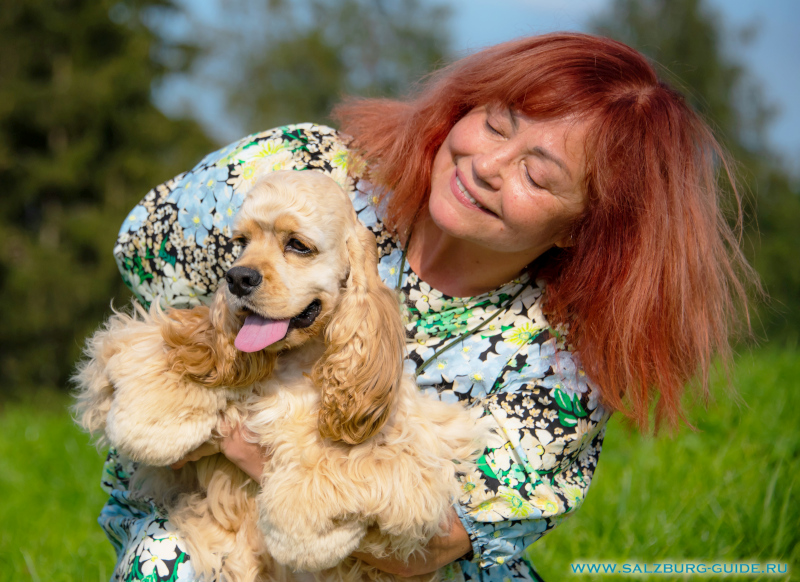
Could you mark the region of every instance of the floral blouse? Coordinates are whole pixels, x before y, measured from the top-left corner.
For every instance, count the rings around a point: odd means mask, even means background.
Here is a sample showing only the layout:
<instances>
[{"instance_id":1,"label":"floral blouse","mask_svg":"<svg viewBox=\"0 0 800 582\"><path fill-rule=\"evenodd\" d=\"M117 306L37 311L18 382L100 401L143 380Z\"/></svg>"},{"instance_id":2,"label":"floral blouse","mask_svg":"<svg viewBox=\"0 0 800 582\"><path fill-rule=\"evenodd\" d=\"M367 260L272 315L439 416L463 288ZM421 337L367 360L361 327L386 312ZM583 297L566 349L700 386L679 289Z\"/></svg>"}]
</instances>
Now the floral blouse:
<instances>
[{"instance_id":1,"label":"floral blouse","mask_svg":"<svg viewBox=\"0 0 800 582\"><path fill-rule=\"evenodd\" d=\"M405 261L399 241L383 226L372 186L348 166L348 152L333 128L301 123L252 135L207 156L193 169L151 190L123 223L114 252L124 280L145 305L158 298L165 306L188 307L208 301L241 249L230 238L234 217L249 187L265 172L287 169L323 171L332 177L348 192L361 222L375 233L379 249L379 273L384 282L401 292L407 336L407 370L416 374L419 388L443 400L480 408L495 421L492 439L474 470L460 476L462 493L455 506L472 543L472 554L445 568L445 579L490 581L529 580L536 574L521 557L523 550L577 509L586 495L601 449L608 414L598 402L599 392L580 368L578 356L570 347L567 330L551 327L542 312L544 281L532 281L526 273L493 291L474 297L449 297L418 278ZM135 466L112 450L104 470L103 486L111 496L99 519L119 554L114 580L192 580L191 558L163 510L144 500L131 498L126 484Z\"/></svg>"}]
</instances>

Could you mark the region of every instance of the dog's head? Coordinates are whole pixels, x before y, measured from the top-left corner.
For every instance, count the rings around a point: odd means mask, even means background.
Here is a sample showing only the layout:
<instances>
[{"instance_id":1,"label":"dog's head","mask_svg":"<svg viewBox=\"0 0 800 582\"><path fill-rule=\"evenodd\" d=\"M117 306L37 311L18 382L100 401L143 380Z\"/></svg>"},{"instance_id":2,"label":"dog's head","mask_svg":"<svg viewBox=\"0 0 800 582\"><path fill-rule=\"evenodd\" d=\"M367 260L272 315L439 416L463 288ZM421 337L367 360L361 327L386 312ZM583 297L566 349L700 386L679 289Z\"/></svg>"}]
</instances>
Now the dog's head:
<instances>
[{"instance_id":1,"label":"dog's head","mask_svg":"<svg viewBox=\"0 0 800 582\"><path fill-rule=\"evenodd\" d=\"M347 195L331 178L314 171L274 172L259 180L248 194L237 218L234 235L245 247L229 271L207 316L216 337L208 340L207 358L194 357L198 366L187 371L195 379L210 385L243 386L268 375L280 351L297 348L314 337L323 337L327 348L312 370L312 379L322 392L319 422L321 435L356 445L376 433L385 422L402 375L404 336L396 295L378 279L375 237L359 223ZM175 351L176 366L185 366L185 358Z\"/></svg>"},{"instance_id":2,"label":"dog's head","mask_svg":"<svg viewBox=\"0 0 800 582\"><path fill-rule=\"evenodd\" d=\"M350 267L348 241L359 236L359 226L350 202L341 188L330 178L318 172L285 171L270 174L258 181L249 193L237 217L234 238L244 245L243 251L226 275L223 290L228 307L240 322L235 346L242 352L257 352L265 349L274 352L296 347L321 333L341 299Z\"/></svg>"}]
</instances>

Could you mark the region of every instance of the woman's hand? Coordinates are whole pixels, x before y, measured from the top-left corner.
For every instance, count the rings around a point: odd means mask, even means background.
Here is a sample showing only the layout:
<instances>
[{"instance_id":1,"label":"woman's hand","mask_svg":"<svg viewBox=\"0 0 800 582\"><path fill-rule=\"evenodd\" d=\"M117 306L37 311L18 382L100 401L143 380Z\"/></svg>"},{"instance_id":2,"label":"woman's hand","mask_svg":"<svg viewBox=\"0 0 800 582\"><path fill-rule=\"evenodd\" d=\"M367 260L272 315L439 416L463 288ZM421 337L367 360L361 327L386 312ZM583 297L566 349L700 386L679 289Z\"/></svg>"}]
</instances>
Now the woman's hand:
<instances>
[{"instance_id":1,"label":"woman's hand","mask_svg":"<svg viewBox=\"0 0 800 582\"><path fill-rule=\"evenodd\" d=\"M414 556L406 563L394 558L377 558L369 553L354 552L352 556L382 571L406 578L430 573L462 557L473 548L468 534L454 509L451 508L449 518L450 529L447 534L433 537L426 547L427 553L424 557Z\"/></svg>"},{"instance_id":2,"label":"woman's hand","mask_svg":"<svg viewBox=\"0 0 800 582\"><path fill-rule=\"evenodd\" d=\"M221 453L237 466L255 481L260 483L264 465L270 458L268 451L257 443L252 442L254 436L242 426L231 427L224 423L220 428L221 436L212 439L186 455L183 459L170 466L176 470L184 466L187 462L196 461L203 457Z\"/></svg>"}]
</instances>

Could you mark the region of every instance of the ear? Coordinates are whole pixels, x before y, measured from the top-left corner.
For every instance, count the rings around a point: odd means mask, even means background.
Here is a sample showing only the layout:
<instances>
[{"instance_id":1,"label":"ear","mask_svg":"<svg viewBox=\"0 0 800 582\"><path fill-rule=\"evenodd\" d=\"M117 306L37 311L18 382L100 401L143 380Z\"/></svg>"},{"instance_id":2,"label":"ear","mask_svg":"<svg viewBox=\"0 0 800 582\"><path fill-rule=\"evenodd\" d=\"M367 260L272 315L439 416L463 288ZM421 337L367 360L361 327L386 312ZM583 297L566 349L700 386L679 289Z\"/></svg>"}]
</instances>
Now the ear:
<instances>
[{"instance_id":1,"label":"ear","mask_svg":"<svg viewBox=\"0 0 800 582\"><path fill-rule=\"evenodd\" d=\"M569 233L563 235L559 240L555 241L554 246L562 249L571 247L575 245L575 237L572 228Z\"/></svg>"},{"instance_id":2,"label":"ear","mask_svg":"<svg viewBox=\"0 0 800 582\"><path fill-rule=\"evenodd\" d=\"M276 358L276 354L265 352L245 353L235 349L234 342L239 326L238 319L229 311L223 288L217 291L212 307L201 306L190 309L176 309L160 314L162 336L169 349L168 358L173 370L185 375L192 380L210 387L224 386L233 388L246 386L269 375L272 371Z\"/></svg>"},{"instance_id":3,"label":"ear","mask_svg":"<svg viewBox=\"0 0 800 582\"><path fill-rule=\"evenodd\" d=\"M322 436L352 444L361 443L379 431L389 416L403 372L405 334L400 317L397 297L379 278L377 268L377 250L374 235L358 223L346 241L350 265L350 271L343 296L325 330L326 351L312 371L312 380L323 390L319 417L319 429Z\"/></svg>"}]
</instances>

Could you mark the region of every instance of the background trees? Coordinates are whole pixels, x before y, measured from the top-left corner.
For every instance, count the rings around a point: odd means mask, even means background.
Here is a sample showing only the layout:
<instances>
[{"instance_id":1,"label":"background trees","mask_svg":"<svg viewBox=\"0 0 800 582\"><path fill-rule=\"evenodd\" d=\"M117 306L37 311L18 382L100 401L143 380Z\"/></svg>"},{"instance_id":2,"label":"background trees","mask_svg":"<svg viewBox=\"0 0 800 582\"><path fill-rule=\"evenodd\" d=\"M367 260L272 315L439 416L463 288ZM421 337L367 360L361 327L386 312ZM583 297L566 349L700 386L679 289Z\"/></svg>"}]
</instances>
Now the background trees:
<instances>
[{"instance_id":1,"label":"background trees","mask_svg":"<svg viewBox=\"0 0 800 582\"><path fill-rule=\"evenodd\" d=\"M759 273L770 298L768 302L757 304L760 319L754 322L755 332L763 339L796 341L800 322L800 228L800 184L786 169L779 153L773 150L765 136L773 112L753 76L731 54L732 44L746 43L755 30L727 31L721 24L721 17L703 0L614 0L606 14L591 24L597 33L613 37L642 51L656 62L662 76L682 91L694 108L704 115L735 159L740 188L745 204L745 252Z\"/></svg>"},{"instance_id":2,"label":"background trees","mask_svg":"<svg viewBox=\"0 0 800 582\"><path fill-rule=\"evenodd\" d=\"M434 2L419 0L299 0L275 0L265 3L254 0L236 0L260 26L262 33L231 39L241 55L238 71L234 71L227 90L229 106L245 127L261 129L299 121L330 122L329 111L346 95L390 96L406 93L415 82L449 57L448 9Z\"/></svg>"},{"instance_id":3,"label":"background trees","mask_svg":"<svg viewBox=\"0 0 800 582\"><path fill-rule=\"evenodd\" d=\"M110 252L122 217L150 187L187 167L212 145L194 120L168 119L151 102L151 83L191 64L195 47L166 44L144 24L154 12L177 10L170 0L137 0L118 4L107 0L3 0L0 4L0 154L0 289L0 375L3 379L2 391L48 386L64 387L83 340L107 311L111 298L125 296Z\"/></svg>"},{"instance_id":4,"label":"background trees","mask_svg":"<svg viewBox=\"0 0 800 582\"><path fill-rule=\"evenodd\" d=\"M435 0L217 0L218 15L203 24L182 13L176 0L0 0L0 184L0 354L1 394L40 387L64 388L85 336L102 320L113 297L120 306L128 300L110 254L115 236L124 215L149 188L186 169L216 145L205 126L186 116L163 114L153 103L153 91L181 76L193 82L195 108L206 106L205 91L219 90L234 135L298 120L327 121L331 106L346 94L391 95L406 92L423 74L449 58L449 11ZM772 297L755 326L759 334L780 341L795 336L800 326L800 272L797 255L800 244L800 188L764 138L771 111L754 81L728 50L733 37L704 0L612 0L606 15L591 23L594 30L628 42L658 61L663 72L713 124L737 161L747 211L746 249Z\"/></svg>"}]
</instances>

